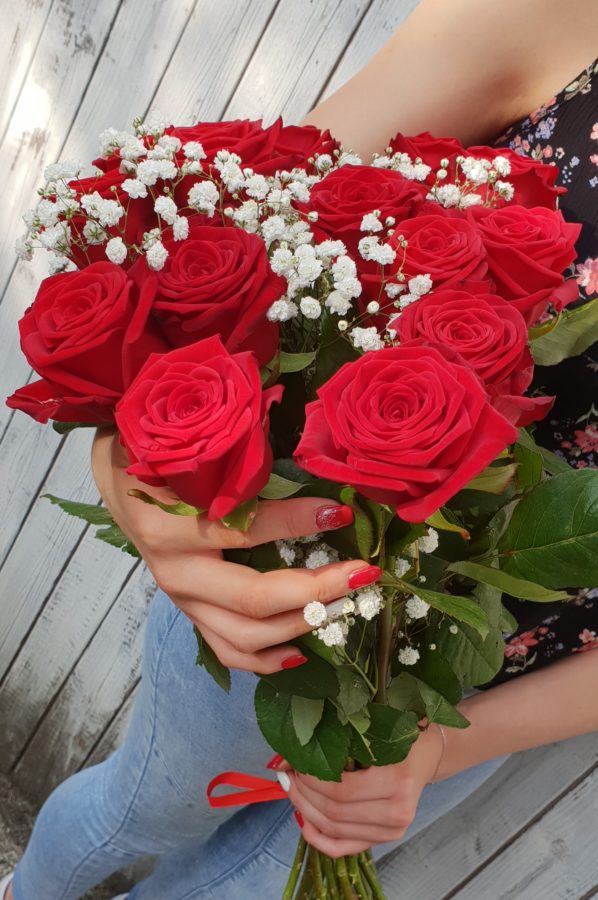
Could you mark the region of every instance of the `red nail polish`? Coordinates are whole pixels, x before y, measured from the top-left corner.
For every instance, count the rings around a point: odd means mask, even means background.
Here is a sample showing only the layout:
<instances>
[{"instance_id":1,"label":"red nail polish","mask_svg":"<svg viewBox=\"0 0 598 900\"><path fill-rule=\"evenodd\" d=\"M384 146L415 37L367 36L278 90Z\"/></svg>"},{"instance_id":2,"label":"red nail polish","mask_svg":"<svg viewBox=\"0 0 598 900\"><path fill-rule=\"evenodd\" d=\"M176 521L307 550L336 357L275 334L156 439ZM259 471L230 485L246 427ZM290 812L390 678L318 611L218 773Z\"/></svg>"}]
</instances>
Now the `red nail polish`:
<instances>
[{"instance_id":1,"label":"red nail polish","mask_svg":"<svg viewBox=\"0 0 598 900\"><path fill-rule=\"evenodd\" d=\"M297 667L304 664L304 663L308 662L308 658L303 655L298 655L290 656L282 661L281 665L283 669L289 669Z\"/></svg>"},{"instance_id":2,"label":"red nail polish","mask_svg":"<svg viewBox=\"0 0 598 900\"><path fill-rule=\"evenodd\" d=\"M367 586L375 582L381 577L382 571L379 566L373 565L369 565L354 572L349 576L348 585L350 589L355 589Z\"/></svg>"},{"instance_id":3,"label":"red nail polish","mask_svg":"<svg viewBox=\"0 0 598 900\"><path fill-rule=\"evenodd\" d=\"M300 828L304 828L304 820L301 814L298 810L294 810L294 816Z\"/></svg>"},{"instance_id":4,"label":"red nail polish","mask_svg":"<svg viewBox=\"0 0 598 900\"><path fill-rule=\"evenodd\" d=\"M275 754L266 765L266 769L277 769L279 765L283 762L283 757L279 754Z\"/></svg>"},{"instance_id":5,"label":"red nail polish","mask_svg":"<svg viewBox=\"0 0 598 900\"><path fill-rule=\"evenodd\" d=\"M319 530L331 530L343 527L353 523L354 519L354 515L353 511L350 507L343 505L337 506L326 506L319 509L316 514L316 524Z\"/></svg>"}]
</instances>

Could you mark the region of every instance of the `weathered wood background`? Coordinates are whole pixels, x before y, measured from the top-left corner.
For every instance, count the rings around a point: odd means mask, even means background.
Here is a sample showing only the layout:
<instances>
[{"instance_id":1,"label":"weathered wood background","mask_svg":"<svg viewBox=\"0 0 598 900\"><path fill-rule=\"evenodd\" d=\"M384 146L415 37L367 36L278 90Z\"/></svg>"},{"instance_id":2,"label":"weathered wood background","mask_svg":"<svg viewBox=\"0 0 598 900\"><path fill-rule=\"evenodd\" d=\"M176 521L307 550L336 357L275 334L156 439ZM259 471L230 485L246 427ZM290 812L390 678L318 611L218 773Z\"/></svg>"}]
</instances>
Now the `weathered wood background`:
<instances>
[{"instance_id":1,"label":"weathered wood background","mask_svg":"<svg viewBox=\"0 0 598 900\"><path fill-rule=\"evenodd\" d=\"M94 158L99 132L109 125L127 128L135 116L157 107L180 125L194 120L264 116L269 123L281 112L287 122L296 122L322 97L334 90L372 55L418 2L413 0L9 0L0 0L0 82L4 94L0 112L0 195L3 199L0 232L0 390L4 397L32 375L18 348L17 322L33 296L47 265L41 256L32 264L14 263L13 242L22 229L20 214L33 203L43 167L61 157ZM144 568L94 539L90 531L39 497L45 491L93 503L99 499L89 469L90 433L78 432L65 439L0 404L0 765L26 794L40 801L64 776L107 755L128 717L137 684L143 625L154 584ZM598 755L595 737L587 737L512 760L447 822L440 821L407 845L387 866L389 896L407 899L588 898L598 892L596 770Z\"/></svg>"}]
</instances>

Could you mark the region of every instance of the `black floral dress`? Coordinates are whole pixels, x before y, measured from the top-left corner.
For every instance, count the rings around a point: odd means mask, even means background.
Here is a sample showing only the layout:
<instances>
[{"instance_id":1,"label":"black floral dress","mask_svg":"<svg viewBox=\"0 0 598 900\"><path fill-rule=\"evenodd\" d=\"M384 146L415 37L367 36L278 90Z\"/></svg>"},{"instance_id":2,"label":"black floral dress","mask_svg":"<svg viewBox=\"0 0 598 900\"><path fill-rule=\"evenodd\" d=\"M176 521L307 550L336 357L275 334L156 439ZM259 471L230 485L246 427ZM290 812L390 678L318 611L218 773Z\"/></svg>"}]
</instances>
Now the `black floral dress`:
<instances>
[{"instance_id":1,"label":"black floral dress","mask_svg":"<svg viewBox=\"0 0 598 900\"><path fill-rule=\"evenodd\" d=\"M557 95L525 118L515 123L495 142L495 146L506 146L519 153L558 166L560 173L556 183L568 188L560 198L560 207L566 219L582 223L583 227L577 246L576 272L583 302L598 295L598 59ZM598 648L598 586L590 586L573 594L570 601L542 604L508 599L507 604L520 625L517 632L507 637L504 665L500 673L486 687L505 681L526 671L533 671L561 657ZM537 367L535 385L543 393L555 395L557 399L549 416L538 425L535 435L537 441L567 461L573 468L594 467L598 464L598 343L580 356L572 358L552 367Z\"/></svg>"}]
</instances>

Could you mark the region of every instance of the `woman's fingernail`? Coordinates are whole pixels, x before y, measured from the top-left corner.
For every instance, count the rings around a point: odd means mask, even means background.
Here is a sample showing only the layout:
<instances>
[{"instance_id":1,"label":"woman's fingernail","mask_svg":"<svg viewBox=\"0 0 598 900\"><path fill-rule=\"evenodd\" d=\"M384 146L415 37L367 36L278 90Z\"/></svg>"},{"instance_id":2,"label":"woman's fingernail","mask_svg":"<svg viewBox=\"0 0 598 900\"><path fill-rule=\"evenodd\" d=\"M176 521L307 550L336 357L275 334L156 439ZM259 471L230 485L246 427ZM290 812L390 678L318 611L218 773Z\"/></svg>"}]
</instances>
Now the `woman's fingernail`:
<instances>
[{"instance_id":1,"label":"woman's fingernail","mask_svg":"<svg viewBox=\"0 0 598 900\"><path fill-rule=\"evenodd\" d=\"M337 506L324 506L319 509L316 514L316 524L319 530L330 530L337 529L352 524L354 520L354 514L352 509L344 504Z\"/></svg>"},{"instance_id":2,"label":"woman's fingernail","mask_svg":"<svg viewBox=\"0 0 598 900\"><path fill-rule=\"evenodd\" d=\"M308 662L308 658L304 655L298 654L299 655L294 655L287 658L282 661L281 666L284 669L291 669L302 665Z\"/></svg>"},{"instance_id":3,"label":"woman's fingernail","mask_svg":"<svg viewBox=\"0 0 598 900\"><path fill-rule=\"evenodd\" d=\"M283 790L288 793L291 787L291 780L286 772L277 772L277 778Z\"/></svg>"},{"instance_id":4,"label":"woman's fingernail","mask_svg":"<svg viewBox=\"0 0 598 900\"><path fill-rule=\"evenodd\" d=\"M355 589L369 585L375 582L381 577L382 571L380 567L375 565L369 565L354 572L349 576L348 585L350 589Z\"/></svg>"},{"instance_id":5,"label":"woman's fingernail","mask_svg":"<svg viewBox=\"0 0 598 900\"><path fill-rule=\"evenodd\" d=\"M276 769L283 761L283 757L279 754L275 754L266 765L266 769Z\"/></svg>"},{"instance_id":6,"label":"woman's fingernail","mask_svg":"<svg viewBox=\"0 0 598 900\"><path fill-rule=\"evenodd\" d=\"M301 814L298 810L294 810L294 816L300 828L304 828L304 820Z\"/></svg>"}]
</instances>

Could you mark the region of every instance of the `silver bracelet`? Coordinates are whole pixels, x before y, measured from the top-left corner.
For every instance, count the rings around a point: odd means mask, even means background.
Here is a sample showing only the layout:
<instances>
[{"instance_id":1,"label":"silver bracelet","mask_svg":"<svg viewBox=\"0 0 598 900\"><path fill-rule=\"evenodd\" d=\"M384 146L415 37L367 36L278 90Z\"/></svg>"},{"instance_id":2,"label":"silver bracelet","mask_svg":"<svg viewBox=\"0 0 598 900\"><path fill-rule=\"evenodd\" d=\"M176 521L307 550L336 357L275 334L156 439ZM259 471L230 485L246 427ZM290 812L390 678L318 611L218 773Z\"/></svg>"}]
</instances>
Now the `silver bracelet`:
<instances>
[{"instance_id":1,"label":"silver bracelet","mask_svg":"<svg viewBox=\"0 0 598 900\"><path fill-rule=\"evenodd\" d=\"M435 723L428 723L431 724L436 724L436 725L440 732L442 740L442 748L440 756L435 770L428 784L434 784L438 774L441 764L443 760L446 747L446 735L444 729L441 724Z\"/></svg>"}]
</instances>

